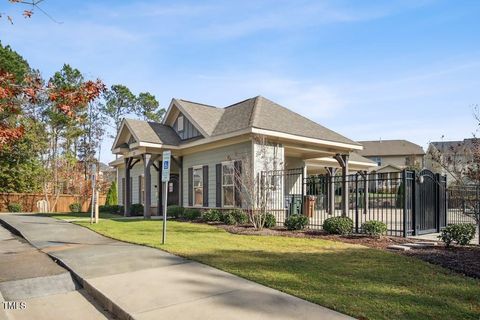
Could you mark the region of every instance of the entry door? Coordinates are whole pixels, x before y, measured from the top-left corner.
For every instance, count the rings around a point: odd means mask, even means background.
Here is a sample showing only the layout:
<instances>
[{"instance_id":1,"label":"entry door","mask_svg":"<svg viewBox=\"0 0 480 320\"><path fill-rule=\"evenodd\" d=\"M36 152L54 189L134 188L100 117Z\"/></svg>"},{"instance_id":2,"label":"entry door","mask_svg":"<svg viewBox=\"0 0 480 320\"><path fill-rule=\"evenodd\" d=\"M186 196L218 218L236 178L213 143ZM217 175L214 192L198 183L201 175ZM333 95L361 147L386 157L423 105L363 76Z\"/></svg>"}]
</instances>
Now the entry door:
<instances>
[{"instance_id":1,"label":"entry door","mask_svg":"<svg viewBox=\"0 0 480 320\"><path fill-rule=\"evenodd\" d=\"M167 204L168 206L173 205L179 205L179 175L177 174L171 174L170 176L170 180L168 184L168 197Z\"/></svg>"}]
</instances>

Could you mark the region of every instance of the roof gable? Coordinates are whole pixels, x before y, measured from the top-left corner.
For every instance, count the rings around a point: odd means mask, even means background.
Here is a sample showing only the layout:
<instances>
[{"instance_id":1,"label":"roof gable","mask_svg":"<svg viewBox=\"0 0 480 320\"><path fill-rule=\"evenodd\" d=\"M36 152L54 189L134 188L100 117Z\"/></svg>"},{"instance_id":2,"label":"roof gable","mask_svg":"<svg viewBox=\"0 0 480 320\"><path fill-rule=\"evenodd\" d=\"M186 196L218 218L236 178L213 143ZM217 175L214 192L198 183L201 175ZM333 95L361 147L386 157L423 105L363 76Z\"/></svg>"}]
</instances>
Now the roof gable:
<instances>
[{"instance_id":1,"label":"roof gable","mask_svg":"<svg viewBox=\"0 0 480 320\"><path fill-rule=\"evenodd\" d=\"M360 151L358 151L360 155L365 156L392 156L415 155L424 155L425 153L422 147L409 141L405 140L380 140L376 141L359 141L359 143L363 145L364 149Z\"/></svg>"},{"instance_id":2,"label":"roof gable","mask_svg":"<svg viewBox=\"0 0 480 320\"><path fill-rule=\"evenodd\" d=\"M112 149L114 149L125 143L129 144L132 142L131 137L133 137L134 141L140 143L142 142L159 144L174 145L176 146L180 144L180 139L171 127L155 122L150 122L132 119L124 119Z\"/></svg>"}]
</instances>

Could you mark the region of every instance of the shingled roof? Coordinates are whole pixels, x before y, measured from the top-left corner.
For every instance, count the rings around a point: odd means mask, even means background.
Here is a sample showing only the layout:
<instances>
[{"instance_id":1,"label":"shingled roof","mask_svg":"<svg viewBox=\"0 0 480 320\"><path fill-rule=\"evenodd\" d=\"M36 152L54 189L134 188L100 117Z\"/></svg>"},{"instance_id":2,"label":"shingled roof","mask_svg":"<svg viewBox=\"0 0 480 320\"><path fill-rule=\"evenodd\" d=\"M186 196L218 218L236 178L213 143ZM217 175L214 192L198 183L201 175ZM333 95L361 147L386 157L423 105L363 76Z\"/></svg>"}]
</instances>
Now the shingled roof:
<instances>
[{"instance_id":1,"label":"shingled roof","mask_svg":"<svg viewBox=\"0 0 480 320\"><path fill-rule=\"evenodd\" d=\"M357 145L359 144L331 130L272 101L261 96L257 96L234 104L223 108L219 108L183 100L177 100L203 130L210 136L218 136L249 128L256 128L286 133L305 137Z\"/></svg>"},{"instance_id":2,"label":"shingled roof","mask_svg":"<svg viewBox=\"0 0 480 320\"><path fill-rule=\"evenodd\" d=\"M359 143L363 145L364 149L357 152L361 155L367 157L376 156L389 156L412 155L424 155L425 153L422 147L406 140L378 140L376 141L359 141Z\"/></svg>"},{"instance_id":3,"label":"shingled roof","mask_svg":"<svg viewBox=\"0 0 480 320\"><path fill-rule=\"evenodd\" d=\"M304 137L360 146L360 144L341 135L264 97L258 96L222 108L180 99L172 100L181 108L204 135L211 137L219 136L250 128L255 128L290 134ZM181 144L181 141L173 130L168 125L129 119L128 122L141 141L176 145Z\"/></svg>"},{"instance_id":4,"label":"shingled roof","mask_svg":"<svg viewBox=\"0 0 480 320\"><path fill-rule=\"evenodd\" d=\"M465 139L462 141L447 141L431 142L431 146L432 145L440 152L444 154L454 153L463 154L469 153L476 147L475 143L476 145L475 139L469 138L471 139Z\"/></svg>"},{"instance_id":5,"label":"shingled roof","mask_svg":"<svg viewBox=\"0 0 480 320\"><path fill-rule=\"evenodd\" d=\"M181 140L174 130L170 127L156 122L150 122L138 120L130 119L124 119L127 125L133 132L135 136L139 141L153 143L173 145L179 145Z\"/></svg>"}]
</instances>

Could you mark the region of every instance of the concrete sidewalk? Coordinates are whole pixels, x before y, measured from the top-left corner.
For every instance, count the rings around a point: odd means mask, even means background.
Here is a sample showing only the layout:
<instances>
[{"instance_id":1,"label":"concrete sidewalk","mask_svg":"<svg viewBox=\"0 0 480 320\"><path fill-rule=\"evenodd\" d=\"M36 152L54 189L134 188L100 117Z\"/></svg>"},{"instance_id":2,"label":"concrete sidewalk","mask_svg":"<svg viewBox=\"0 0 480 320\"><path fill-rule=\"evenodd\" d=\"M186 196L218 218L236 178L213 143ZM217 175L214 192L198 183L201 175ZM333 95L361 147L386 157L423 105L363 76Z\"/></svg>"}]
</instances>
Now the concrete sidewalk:
<instances>
[{"instance_id":1,"label":"concrete sidewalk","mask_svg":"<svg viewBox=\"0 0 480 320\"><path fill-rule=\"evenodd\" d=\"M57 259L74 273L85 289L112 313L121 319L312 319L352 319L345 315L202 264L187 260L160 250L126 243L107 238L85 228L62 221L46 217L16 214L14 215L0 215L0 219L17 230L33 245Z\"/></svg>"},{"instance_id":2,"label":"concrete sidewalk","mask_svg":"<svg viewBox=\"0 0 480 320\"><path fill-rule=\"evenodd\" d=\"M29 319L49 320L54 319L110 319L108 315L86 294L85 290L81 290L68 271L58 265L46 254L33 247L23 239L15 236L7 230L0 226L0 320ZM24 308L8 306L12 303L24 303ZM3 301L8 302L4 306Z\"/></svg>"}]
</instances>

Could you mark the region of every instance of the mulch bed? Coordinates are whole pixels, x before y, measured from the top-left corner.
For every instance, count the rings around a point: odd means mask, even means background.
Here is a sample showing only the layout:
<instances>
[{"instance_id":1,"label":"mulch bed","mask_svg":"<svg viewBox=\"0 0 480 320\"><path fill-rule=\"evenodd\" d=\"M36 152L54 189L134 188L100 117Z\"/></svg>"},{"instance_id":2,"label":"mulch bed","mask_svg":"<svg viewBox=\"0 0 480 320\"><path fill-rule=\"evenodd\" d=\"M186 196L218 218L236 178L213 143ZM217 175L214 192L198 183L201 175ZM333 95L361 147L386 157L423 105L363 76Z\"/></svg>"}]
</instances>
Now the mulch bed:
<instances>
[{"instance_id":1,"label":"mulch bed","mask_svg":"<svg viewBox=\"0 0 480 320\"><path fill-rule=\"evenodd\" d=\"M256 230L250 226L233 226L217 224L217 227L224 229L228 232L235 234L265 236L282 236L300 238L315 238L342 242L352 244L356 244L418 258L427 262L441 266L464 275L480 279L480 246L474 245L466 246L462 247L458 246L453 246L447 249L440 241L436 247L414 249L404 252L387 249L389 245L419 242L425 242L425 241L411 238L393 237L388 236L379 238L362 235L351 235L345 236L335 235L331 235L321 230L289 231L284 228L265 229L260 231Z\"/></svg>"}]
</instances>

